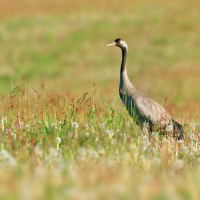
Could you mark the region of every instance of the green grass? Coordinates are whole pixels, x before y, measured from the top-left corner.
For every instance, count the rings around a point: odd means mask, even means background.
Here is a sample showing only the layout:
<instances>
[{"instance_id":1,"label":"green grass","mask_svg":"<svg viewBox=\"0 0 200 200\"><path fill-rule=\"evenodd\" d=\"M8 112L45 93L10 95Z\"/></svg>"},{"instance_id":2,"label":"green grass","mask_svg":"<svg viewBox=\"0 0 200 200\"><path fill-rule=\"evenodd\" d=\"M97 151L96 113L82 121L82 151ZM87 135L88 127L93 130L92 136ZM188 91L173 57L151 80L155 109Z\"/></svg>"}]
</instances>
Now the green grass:
<instances>
[{"instance_id":1,"label":"green grass","mask_svg":"<svg viewBox=\"0 0 200 200\"><path fill-rule=\"evenodd\" d=\"M25 81L20 86L13 90L2 106L1 111L2 118L0 136L1 140L0 163L0 199L19 199L23 198L42 199L120 199L168 199L174 197L181 199L198 199L199 191L199 139L198 124L188 120L182 121L185 125L185 140L180 142L171 137L170 133L163 135L159 133L154 133L150 136L139 130L124 108L116 98L113 105L103 97L97 101L95 97L95 87L91 86L92 90L84 94L78 99L73 99L71 103L66 103L65 97L50 95L42 87L35 91L33 99L26 98Z\"/></svg>"},{"instance_id":2,"label":"green grass","mask_svg":"<svg viewBox=\"0 0 200 200\"><path fill-rule=\"evenodd\" d=\"M199 13L200 3L196 0L192 2L179 0L162 2L155 0L150 2L146 0L138 1L126 0L122 2L113 0L94 2L89 0L81 1L41 1L7 0L0 3L0 146L0 199L137 199L199 199L200 162L199 139L199 106L200 64ZM119 36L127 42L129 47L127 63L127 69L130 80L145 96L150 96L163 106L168 96L166 107L170 114L184 125L186 135L184 142L178 142L168 134L165 136L157 132L150 136L141 131L127 113L120 101L118 95L119 76L121 57L120 49L105 47ZM74 122L78 122L78 128L73 127Z\"/></svg>"}]
</instances>

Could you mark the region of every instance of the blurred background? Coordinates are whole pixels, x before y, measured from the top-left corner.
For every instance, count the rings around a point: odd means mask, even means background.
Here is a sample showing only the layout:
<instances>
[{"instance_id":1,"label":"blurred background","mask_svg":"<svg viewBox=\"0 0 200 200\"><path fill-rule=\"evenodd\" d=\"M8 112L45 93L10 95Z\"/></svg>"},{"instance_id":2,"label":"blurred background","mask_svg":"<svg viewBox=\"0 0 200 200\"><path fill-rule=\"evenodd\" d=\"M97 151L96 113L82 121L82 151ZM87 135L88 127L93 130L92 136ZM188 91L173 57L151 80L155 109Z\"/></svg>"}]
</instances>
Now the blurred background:
<instances>
[{"instance_id":1,"label":"blurred background","mask_svg":"<svg viewBox=\"0 0 200 200\"><path fill-rule=\"evenodd\" d=\"M77 99L85 92L89 91L91 87L91 82L96 84L96 98L103 97L113 99L118 97L119 74L121 59L121 51L117 48L106 47L107 44L120 37L126 41L129 47L127 66L128 75L133 85L146 95L151 97L163 105L168 96L167 108L175 108L178 116L182 115L188 107L191 113L198 109L200 75L200 2L196 0L171 0L165 1L155 0L151 1L147 0L134 1L130 0L119 1L109 0L96 1L88 0L14 0L1 0L0 5L0 96L6 96L12 89L12 85L18 86L23 76L26 76L27 94L31 96L34 88L38 88L43 83L47 93L64 95L70 100L74 95Z\"/></svg>"},{"instance_id":2,"label":"blurred background","mask_svg":"<svg viewBox=\"0 0 200 200\"><path fill-rule=\"evenodd\" d=\"M200 82L200 0L170 0L166 1L156 0L100 0L0 0L0 147L0 199L19 200L46 199L70 199L74 200L103 199L158 199L162 200L175 199L199 199L200 193L200 160L199 105L200 94L199 90ZM146 95L151 97L162 105L165 105L170 114L186 126L186 140L178 142L167 136L160 137L156 132L152 133L151 138L137 130L134 122L122 108L117 104L121 58L121 49L114 47L105 46L120 37L127 42L129 48L127 62L127 69L129 78L133 85ZM78 105L77 100L86 92L90 92L95 84L95 97L86 102L91 93ZM26 91L24 87L24 79L26 83Z\"/></svg>"}]
</instances>

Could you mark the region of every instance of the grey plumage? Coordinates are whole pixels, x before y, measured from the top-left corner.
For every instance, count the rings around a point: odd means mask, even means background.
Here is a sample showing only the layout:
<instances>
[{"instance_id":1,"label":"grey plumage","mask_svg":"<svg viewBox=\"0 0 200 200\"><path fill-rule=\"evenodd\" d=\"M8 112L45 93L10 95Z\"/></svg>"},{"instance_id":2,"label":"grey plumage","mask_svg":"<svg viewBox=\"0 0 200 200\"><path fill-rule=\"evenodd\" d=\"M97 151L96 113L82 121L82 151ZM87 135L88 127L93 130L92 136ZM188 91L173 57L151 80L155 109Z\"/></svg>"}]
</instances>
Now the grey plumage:
<instances>
[{"instance_id":1,"label":"grey plumage","mask_svg":"<svg viewBox=\"0 0 200 200\"><path fill-rule=\"evenodd\" d=\"M179 139L183 139L184 131L182 125L177 122L174 120L172 118L162 106L152 99L148 97L145 96L134 87L129 80L126 69L126 62L128 47L125 41L124 42L121 38L117 38L113 43L106 45L109 46L116 46L121 48L122 52L122 60L120 73L120 77L119 94L122 101L131 116L142 129L147 128L147 131L151 132L154 130L165 130L168 125L172 125L172 129L173 135Z\"/></svg>"}]
</instances>

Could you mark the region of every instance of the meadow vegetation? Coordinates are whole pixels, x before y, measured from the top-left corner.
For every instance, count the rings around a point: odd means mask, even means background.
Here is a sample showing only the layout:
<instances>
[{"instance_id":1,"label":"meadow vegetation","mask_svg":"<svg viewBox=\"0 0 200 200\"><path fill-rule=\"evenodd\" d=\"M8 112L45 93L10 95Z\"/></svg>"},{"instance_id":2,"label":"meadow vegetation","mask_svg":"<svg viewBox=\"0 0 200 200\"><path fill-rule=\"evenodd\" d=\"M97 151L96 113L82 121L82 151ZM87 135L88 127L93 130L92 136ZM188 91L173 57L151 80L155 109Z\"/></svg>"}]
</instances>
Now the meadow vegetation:
<instances>
[{"instance_id":1,"label":"meadow vegetation","mask_svg":"<svg viewBox=\"0 0 200 200\"><path fill-rule=\"evenodd\" d=\"M0 4L0 95L1 99L0 110L1 117L0 128L0 199L108 199L199 199L200 179L199 99L200 49L200 26L199 1L179 0L163 2L155 0L150 2L146 0L136 1L104 1L94 2L90 0L78 1L70 1L58 0L46 1L3 0ZM131 82L143 93L153 98L166 108L172 116L185 126L185 139L181 142L171 137L170 128L163 134L154 132L151 136L139 130L122 105L118 96L119 70L121 59L121 51L116 48L106 48L106 44L119 37L123 38L129 46L127 69Z\"/></svg>"}]
</instances>

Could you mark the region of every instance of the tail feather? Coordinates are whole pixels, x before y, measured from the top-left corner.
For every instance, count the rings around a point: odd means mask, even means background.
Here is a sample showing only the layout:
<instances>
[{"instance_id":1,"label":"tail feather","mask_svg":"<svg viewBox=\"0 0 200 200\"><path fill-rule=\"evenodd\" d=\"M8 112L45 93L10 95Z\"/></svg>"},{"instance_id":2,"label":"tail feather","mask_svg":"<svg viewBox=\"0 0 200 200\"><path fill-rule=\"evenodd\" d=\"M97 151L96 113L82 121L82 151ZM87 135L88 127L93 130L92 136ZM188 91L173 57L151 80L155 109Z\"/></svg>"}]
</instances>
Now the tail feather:
<instances>
[{"instance_id":1,"label":"tail feather","mask_svg":"<svg viewBox=\"0 0 200 200\"><path fill-rule=\"evenodd\" d=\"M171 117L171 119L173 123L173 131L174 137L177 137L179 139L177 140L182 140L184 137L184 130L182 125L177 122L173 119Z\"/></svg>"}]
</instances>

